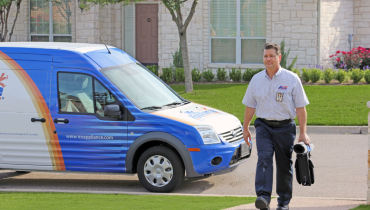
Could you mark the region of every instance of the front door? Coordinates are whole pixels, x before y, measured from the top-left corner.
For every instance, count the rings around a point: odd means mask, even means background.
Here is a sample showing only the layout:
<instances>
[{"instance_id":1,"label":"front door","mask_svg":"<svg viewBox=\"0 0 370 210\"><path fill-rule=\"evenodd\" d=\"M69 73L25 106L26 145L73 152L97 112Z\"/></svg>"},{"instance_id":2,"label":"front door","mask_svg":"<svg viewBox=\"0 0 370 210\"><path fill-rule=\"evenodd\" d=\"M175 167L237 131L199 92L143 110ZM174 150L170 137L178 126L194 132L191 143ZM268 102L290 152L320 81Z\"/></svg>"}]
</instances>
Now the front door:
<instances>
[{"instance_id":1,"label":"front door","mask_svg":"<svg viewBox=\"0 0 370 210\"><path fill-rule=\"evenodd\" d=\"M158 65L158 4L137 4L136 7L136 59L140 62L145 65Z\"/></svg>"},{"instance_id":2,"label":"front door","mask_svg":"<svg viewBox=\"0 0 370 210\"><path fill-rule=\"evenodd\" d=\"M60 69L54 68L52 74L51 101L50 103L52 116L55 124L55 132L57 133L64 163L65 170L70 171L105 172L125 172L125 158L127 150L125 146L127 142L127 122L115 117L104 115L104 106L112 104L119 104L123 109L122 105L115 96L100 79L98 76L89 71L73 69Z\"/></svg>"}]
</instances>

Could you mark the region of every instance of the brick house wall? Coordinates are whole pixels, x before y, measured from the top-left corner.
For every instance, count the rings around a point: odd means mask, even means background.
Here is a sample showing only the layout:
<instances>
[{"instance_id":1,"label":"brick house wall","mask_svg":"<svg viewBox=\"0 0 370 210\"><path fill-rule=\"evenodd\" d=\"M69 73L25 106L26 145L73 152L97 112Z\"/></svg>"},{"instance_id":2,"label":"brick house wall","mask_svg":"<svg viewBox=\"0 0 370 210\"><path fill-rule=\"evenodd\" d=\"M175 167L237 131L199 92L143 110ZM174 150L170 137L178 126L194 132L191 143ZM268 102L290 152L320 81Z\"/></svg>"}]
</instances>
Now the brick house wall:
<instances>
[{"instance_id":1,"label":"brick house wall","mask_svg":"<svg viewBox=\"0 0 370 210\"><path fill-rule=\"evenodd\" d=\"M321 0L321 31L320 36L321 40L321 64L327 67L331 67L332 65L331 61L329 60L329 56L333 54L338 50L345 51L349 51L350 49L348 38L348 34L354 34L354 26L353 19L354 7L353 0L344 0L340 1L326 0Z\"/></svg>"},{"instance_id":2,"label":"brick house wall","mask_svg":"<svg viewBox=\"0 0 370 210\"><path fill-rule=\"evenodd\" d=\"M355 47L360 46L368 48L370 48L370 1L366 0L354 0L354 45Z\"/></svg>"}]
</instances>

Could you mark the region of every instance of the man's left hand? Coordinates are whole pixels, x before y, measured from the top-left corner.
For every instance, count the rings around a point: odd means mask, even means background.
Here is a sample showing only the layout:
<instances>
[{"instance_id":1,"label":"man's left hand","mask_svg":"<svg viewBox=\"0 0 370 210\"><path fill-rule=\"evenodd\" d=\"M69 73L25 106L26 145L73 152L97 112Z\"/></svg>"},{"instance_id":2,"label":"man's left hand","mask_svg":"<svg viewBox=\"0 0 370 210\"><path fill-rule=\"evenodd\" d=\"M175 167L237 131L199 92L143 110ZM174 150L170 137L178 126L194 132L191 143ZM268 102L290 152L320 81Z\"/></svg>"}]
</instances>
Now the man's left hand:
<instances>
[{"instance_id":1,"label":"man's left hand","mask_svg":"<svg viewBox=\"0 0 370 210\"><path fill-rule=\"evenodd\" d=\"M307 145L309 145L311 143L309 138L307 134L304 132L305 133L300 133L300 135L298 141L299 142L303 142Z\"/></svg>"}]
</instances>

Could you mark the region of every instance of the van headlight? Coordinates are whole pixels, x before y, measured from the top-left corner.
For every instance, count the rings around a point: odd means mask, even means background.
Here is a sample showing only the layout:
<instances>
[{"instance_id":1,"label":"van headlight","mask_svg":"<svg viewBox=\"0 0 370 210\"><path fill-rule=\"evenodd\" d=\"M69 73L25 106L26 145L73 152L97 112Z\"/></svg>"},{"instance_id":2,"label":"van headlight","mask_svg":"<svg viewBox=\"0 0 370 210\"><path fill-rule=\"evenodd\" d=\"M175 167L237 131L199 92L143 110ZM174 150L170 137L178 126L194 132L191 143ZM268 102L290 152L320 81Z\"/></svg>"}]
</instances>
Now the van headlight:
<instances>
[{"instance_id":1,"label":"van headlight","mask_svg":"<svg viewBox=\"0 0 370 210\"><path fill-rule=\"evenodd\" d=\"M216 133L211 126L194 126L198 131L205 145L208 144L216 144L221 143L221 141Z\"/></svg>"}]
</instances>

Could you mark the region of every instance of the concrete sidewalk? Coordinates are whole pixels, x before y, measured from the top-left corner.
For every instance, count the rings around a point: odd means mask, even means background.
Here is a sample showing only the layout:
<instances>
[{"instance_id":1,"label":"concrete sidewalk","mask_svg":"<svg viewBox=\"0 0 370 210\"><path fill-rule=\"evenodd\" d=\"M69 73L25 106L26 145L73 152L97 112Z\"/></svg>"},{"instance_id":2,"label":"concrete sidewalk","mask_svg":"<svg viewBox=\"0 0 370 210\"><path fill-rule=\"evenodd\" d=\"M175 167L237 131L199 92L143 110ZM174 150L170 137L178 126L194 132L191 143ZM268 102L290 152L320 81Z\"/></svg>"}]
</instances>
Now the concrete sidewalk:
<instances>
[{"instance_id":1,"label":"concrete sidewalk","mask_svg":"<svg viewBox=\"0 0 370 210\"><path fill-rule=\"evenodd\" d=\"M289 206L290 210L347 210L355 208L360 205L362 204L366 204L366 203L365 199L346 199L324 198L293 198ZM250 204L248 204L234 207L226 209L227 210L255 210L256 208L254 203ZM277 198L271 200L270 207L271 210L275 210L277 206Z\"/></svg>"}]
</instances>

